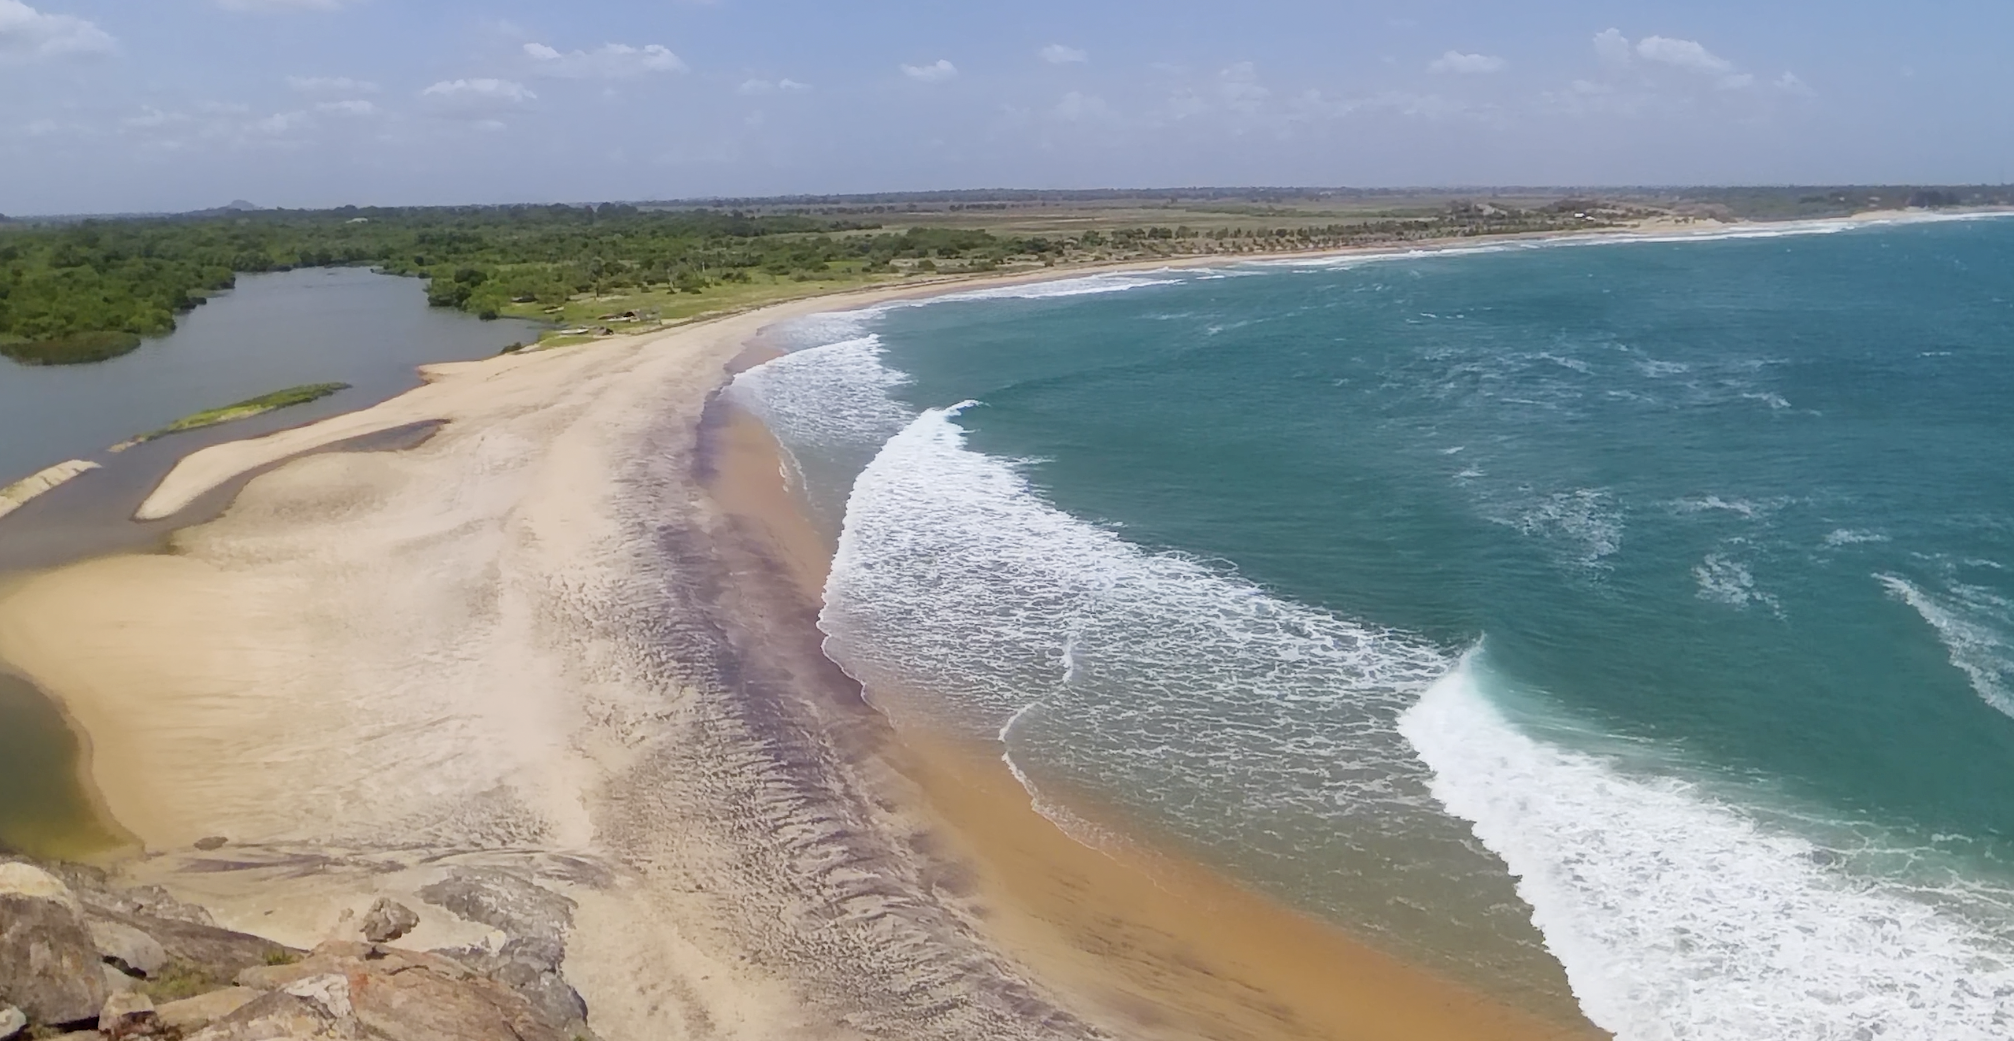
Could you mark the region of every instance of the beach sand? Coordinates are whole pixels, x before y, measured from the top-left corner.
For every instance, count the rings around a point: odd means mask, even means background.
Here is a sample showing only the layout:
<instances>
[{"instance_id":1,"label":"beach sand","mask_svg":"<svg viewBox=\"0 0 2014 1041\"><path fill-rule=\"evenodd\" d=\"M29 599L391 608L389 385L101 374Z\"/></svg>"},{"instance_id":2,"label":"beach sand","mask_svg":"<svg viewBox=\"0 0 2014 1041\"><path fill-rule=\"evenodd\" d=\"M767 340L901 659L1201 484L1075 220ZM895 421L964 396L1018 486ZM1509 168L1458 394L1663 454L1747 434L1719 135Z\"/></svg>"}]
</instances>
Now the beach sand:
<instances>
[{"instance_id":1,"label":"beach sand","mask_svg":"<svg viewBox=\"0 0 2014 1041\"><path fill-rule=\"evenodd\" d=\"M1584 1023L1552 1023L1416 969L1176 859L1086 849L1039 816L991 751L893 731L822 652L813 622L828 551L784 489L775 448L758 422L707 404L760 328L793 315L858 306L918 291L905 288L793 303L668 332L431 369L427 386L366 411L190 455L148 500L161 515L236 476L291 459L252 480L220 519L176 533L170 554L109 556L32 576L0 593L0 656L62 702L90 739L90 773L108 811L152 854L121 869L213 907L222 923L302 945L335 935L377 895L405 898L427 918L423 943L477 942L483 929L427 906L413 894L449 864L485 864L517 872L575 901L565 969L602 1037L1128 1037L1539 1038L1600 1036ZM341 439L438 419L439 433L407 451L300 455ZM206 835L230 840L221 854L190 848Z\"/></svg>"}]
</instances>

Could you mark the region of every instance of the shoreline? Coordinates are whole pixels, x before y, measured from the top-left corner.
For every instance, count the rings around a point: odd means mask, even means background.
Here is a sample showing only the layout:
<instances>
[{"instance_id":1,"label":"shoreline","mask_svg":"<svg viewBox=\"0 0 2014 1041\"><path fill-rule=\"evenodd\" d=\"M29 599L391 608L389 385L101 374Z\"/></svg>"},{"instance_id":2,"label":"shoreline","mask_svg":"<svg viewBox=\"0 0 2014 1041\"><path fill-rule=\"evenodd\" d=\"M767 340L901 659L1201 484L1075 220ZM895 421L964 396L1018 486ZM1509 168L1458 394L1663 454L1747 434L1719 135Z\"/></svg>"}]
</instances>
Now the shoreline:
<instances>
[{"instance_id":1,"label":"shoreline","mask_svg":"<svg viewBox=\"0 0 2014 1041\"><path fill-rule=\"evenodd\" d=\"M1252 1037L1447 1039L1486 1037L1506 1041L1605 1037L1587 1023L1555 1022L1396 958L1337 928L1250 891L1202 866L1131 839L1122 848L1100 849L1081 844L1040 813L992 746L896 727L884 720L894 740L893 768L915 787L944 830L946 862L971 873L971 885L990 910L985 929L1041 980L1069 995L1071 1008L1095 1010L1095 1020L1133 1038ZM741 520L795 582L807 612L815 612L831 559L811 521L784 482L779 447L757 418L723 401L707 486L730 514ZM860 698L860 686L849 678L827 697Z\"/></svg>"},{"instance_id":2,"label":"shoreline","mask_svg":"<svg viewBox=\"0 0 2014 1041\"><path fill-rule=\"evenodd\" d=\"M641 796L686 721L661 701L747 690L743 675L777 663L733 660L767 638L802 648L803 604L722 605L721 589L745 578L717 551L731 524L679 483L703 472L694 450L704 405L724 381L725 366L765 327L787 317L1004 285L1118 272L1440 251L1530 239L1505 237L1322 252L1162 258L897 285L812 297L640 336L427 368L428 385L370 408L185 456L147 499L163 517L221 487L238 497L219 519L178 531L176 556L101 557L34 574L0 591L0 650L58 701L84 744L92 798L161 859L133 870L200 895L253 929L272 924L274 892L297 902L279 930L310 941L354 902L390 883L364 866L396 847L426 858L498 857L547 879L554 857L580 857L619 882L559 882L581 906L582 929L618 950L722 971L729 954L683 950L668 956L637 922L724 936L760 930L714 899L686 908L694 879L716 877L732 844L663 847L644 832L691 816L660 805L649 823L621 804ZM796 676L775 680L775 720L740 720L750 733L784 734L834 774L791 784L841 802L852 833L825 837L873 847L850 862L885 862L917 889L894 904L930 908L922 935L973 958L998 915L963 907L956 882L938 886L939 857L899 846L904 831L862 794L888 783L948 802L990 786L983 753L909 751L910 775L890 765L863 706L824 705L810 721L785 722L790 682L837 668L802 655ZM825 981L813 999L783 1001L782 1020L753 1010L748 995L805 991L789 972L742 971L731 988L696 984L735 972L680 972L678 987L630 979L622 957L583 955L581 990L624 1023L647 1023L669 1003L750 1025L836 1028L849 1001L844 981ZM686 544L668 608L714 627L713 635L677 632L668 664L600 629L570 597L583 588L618 606L666 595L619 577L624 540L641 537ZM1019 1022L1010 1009L1049 1004L1010 964L987 962L986 1023ZM441 442L398 453L308 454L344 441L424 422L443 424ZM1011 946L1027 961L1082 966L1054 937L1055 922L1030 912ZM248 847L230 872L199 877L187 847L214 833ZM675 523L639 527L629 516L636 472L650 469ZM761 546L743 552L743 565L802 586L825 551L763 562ZM541 644L541 624L557 615L580 627L580 647ZM321 856L331 877L313 883L287 877L285 863ZM406 560L411 575L373 573L372 546ZM1677 238L1668 229L1579 234L1590 240ZM1072 999L1128 1015L1111 987ZM485 649L524 669L518 676L481 662ZM513 692L503 705L482 704L483 683ZM448 693L413 688L407 669L422 671ZM394 589L415 606L378 619ZM1720 225L1691 235L1768 230L1772 225ZM668 416L651 392L677 384ZM790 897L814 904L834 898L816 888ZM633 689L628 673L654 675L652 690ZM467 640L463 626L487 627L488 643ZM897 964L885 983L927 971ZM784 517L774 499L750 516ZM529 590L497 579L530 572ZM461 481L429 497L429 480ZM652 445L666 458L636 458Z\"/></svg>"}]
</instances>

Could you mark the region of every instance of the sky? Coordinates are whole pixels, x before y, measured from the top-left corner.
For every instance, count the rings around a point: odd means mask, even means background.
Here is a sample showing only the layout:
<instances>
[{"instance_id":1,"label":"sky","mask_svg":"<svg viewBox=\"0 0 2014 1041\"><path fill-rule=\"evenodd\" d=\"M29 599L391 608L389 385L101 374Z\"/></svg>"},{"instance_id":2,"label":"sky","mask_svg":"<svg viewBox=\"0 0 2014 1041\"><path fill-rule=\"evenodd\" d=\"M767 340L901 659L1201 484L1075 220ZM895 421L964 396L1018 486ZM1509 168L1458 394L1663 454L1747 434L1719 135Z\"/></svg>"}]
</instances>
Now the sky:
<instances>
[{"instance_id":1,"label":"sky","mask_svg":"<svg viewBox=\"0 0 2014 1041\"><path fill-rule=\"evenodd\" d=\"M637 200L987 187L1645 185L2014 181L2014 4L2003 0L1929 0L1913 5L1842 0L1528 0L1225 0L944 2L785 0L0 0L0 214L176 211L242 200L285 207Z\"/></svg>"}]
</instances>

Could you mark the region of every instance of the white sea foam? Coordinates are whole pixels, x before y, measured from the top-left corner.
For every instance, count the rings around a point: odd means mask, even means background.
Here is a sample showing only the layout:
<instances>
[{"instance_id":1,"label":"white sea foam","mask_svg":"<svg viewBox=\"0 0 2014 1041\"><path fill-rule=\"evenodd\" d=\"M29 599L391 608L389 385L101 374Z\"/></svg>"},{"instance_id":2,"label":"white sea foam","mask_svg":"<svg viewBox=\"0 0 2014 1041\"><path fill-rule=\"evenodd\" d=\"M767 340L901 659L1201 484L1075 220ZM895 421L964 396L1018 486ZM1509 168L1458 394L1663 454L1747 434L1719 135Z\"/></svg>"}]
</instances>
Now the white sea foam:
<instances>
[{"instance_id":1,"label":"white sea foam","mask_svg":"<svg viewBox=\"0 0 2014 1041\"><path fill-rule=\"evenodd\" d=\"M1034 300L1120 292L1152 286L1178 284L1189 279L1185 277L1155 277L1156 273L1108 273L1071 278L999 286L948 294L916 301L916 305L947 302L1013 299Z\"/></svg>"},{"instance_id":2,"label":"white sea foam","mask_svg":"<svg viewBox=\"0 0 2014 1041\"><path fill-rule=\"evenodd\" d=\"M1859 544L1882 543L1891 541L1889 536L1877 532L1840 528L1829 532L1822 540L1825 546L1833 548Z\"/></svg>"},{"instance_id":3,"label":"white sea foam","mask_svg":"<svg viewBox=\"0 0 2014 1041\"><path fill-rule=\"evenodd\" d=\"M1698 585L1697 595L1700 599L1722 603L1738 608L1745 608L1751 603L1759 603L1767 606L1780 616L1781 608L1777 597L1757 588L1753 575L1745 564L1718 553L1710 553L1692 570Z\"/></svg>"},{"instance_id":4,"label":"white sea foam","mask_svg":"<svg viewBox=\"0 0 2014 1041\"><path fill-rule=\"evenodd\" d=\"M1722 511L1736 514L1746 519L1755 519L1760 513L1773 512L1773 508L1760 506L1753 502L1740 498L1724 499L1718 495L1709 495L1699 498L1679 500L1673 504L1674 511L1685 514L1713 511Z\"/></svg>"},{"instance_id":5,"label":"white sea foam","mask_svg":"<svg viewBox=\"0 0 2014 1041\"><path fill-rule=\"evenodd\" d=\"M736 402L756 413L786 443L878 443L902 428L913 416L890 399L890 392L908 382L905 376L881 364L882 344L877 336L866 335L786 354L739 374L729 388Z\"/></svg>"},{"instance_id":6,"label":"white sea foam","mask_svg":"<svg viewBox=\"0 0 2014 1041\"><path fill-rule=\"evenodd\" d=\"M865 337L879 319L894 310L957 302L1015 299L1036 300L1111 293L1153 286L1176 284L1188 280L1188 276L1159 271L1107 273L1015 284L895 301L850 310L815 313L780 323L771 335L788 350L796 351Z\"/></svg>"},{"instance_id":7,"label":"white sea foam","mask_svg":"<svg viewBox=\"0 0 2014 1041\"><path fill-rule=\"evenodd\" d=\"M2014 1036L2014 946L2005 934L1939 909L1912 892L1827 866L1838 858L1804 838L1776 829L1690 783L1628 774L1610 761L1537 740L1513 726L1482 692L1473 653L1401 718L1401 730L1435 772L1431 792L1452 812L1474 823L1474 835L1505 861L1588 1017L1622 1041L1983 1041Z\"/></svg>"},{"instance_id":8,"label":"white sea foam","mask_svg":"<svg viewBox=\"0 0 2014 1041\"><path fill-rule=\"evenodd\" d=\"M898 721L1007 740L1009 760L1041 808L1074 833L1083 826L1053 804L1044 790L1085 790L1269 877L1293 879L1312 898L1406 944L1419 928L1401 901L1424 871L1469 897L1436 903L1434 926L1459 938L1446 949L1515 959L1533 942L1499 870L1429 798L1425 770L1395 730L1397 717L1451 662L1440 650L1407 635L1369 627L1276 597L1215 566L1174 553L1152 551L1049 505L1029 486L1024 465L969 450L955 409L932 409L894 436L855 481L820 617L831 655L865 684L876 704Z\"/></svg>"},{"instance_id":9,"label":"white sea foam","mask_svg":"<svg viewBox=\"0 0 2014 1041\"><path fill-rule=\"evenodd\" d=\"M1886 573L1873 576L1895 597L1911 606L1936 632L1953 666L1965 674L1977 694L1996 710L2014 717L2014 603L1986 589L1951 581L1938 596L1900 576Z\"/></svg>"},{"instance_id":10,"label":"white sea foam","mask_svg":"<svg viewBox=\"0 0 2014 1041\"><path fill-rule=\"evenodd\" d=\"M1791 407L1791 403L1780 395L1773 392L1744 392L1739 395L1744 400L1750 400L1762 402L1773 410L1787 409Z\"/></svg>"},{"instance_id":11,"label":"white sea foam","mask_svg":"<svg viewBox=\"0 0 2014 1041\"><path fill-rule=\"evenodd\" d=\"M1584 489L1556 492L1526 502L1511 516L1492 517L1496 521L1515 528L1522 534L1561 545L1566 562L1584 569L1606 569L1606 558L1620 550L1625 525L1622 511L1608 490Z\"/></svg>"}]
</instances>

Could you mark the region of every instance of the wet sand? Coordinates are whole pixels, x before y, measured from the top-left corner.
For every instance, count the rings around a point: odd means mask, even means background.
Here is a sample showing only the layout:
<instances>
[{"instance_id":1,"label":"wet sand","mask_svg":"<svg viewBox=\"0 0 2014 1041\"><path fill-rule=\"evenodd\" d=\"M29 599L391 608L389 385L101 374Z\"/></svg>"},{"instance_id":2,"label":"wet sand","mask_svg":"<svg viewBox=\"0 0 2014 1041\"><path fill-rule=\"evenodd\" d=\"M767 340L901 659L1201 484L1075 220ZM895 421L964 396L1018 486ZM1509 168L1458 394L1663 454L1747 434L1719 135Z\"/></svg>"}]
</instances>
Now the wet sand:
<instances>
[{"instance_id":1,"label":"wet sand","mask_svg":"<svg viewBox=\"0 0 2014 1041\"><path fill-rule=\"evenodd\" d=\"M1146 1038L1555 1039L1606 1037L1589 1024L1552 1022L1395 959L1343 933L1237 886L1207 869L1138 847L1098 850L1080 844L1034 810L1028 794L1001 761L999 748L904 729L881 752L919 790L945 841L938 850L986 910L986 930L1091 1018L1125 1036ZM813 615L829 566L830 552L786 486L777 444L757 419L731 406L716 405L718 434L710 439L708 489L795 581ZM839 701L859 696L858 687L845 680L824 695Z\"/></svg>"}]
</instances>

